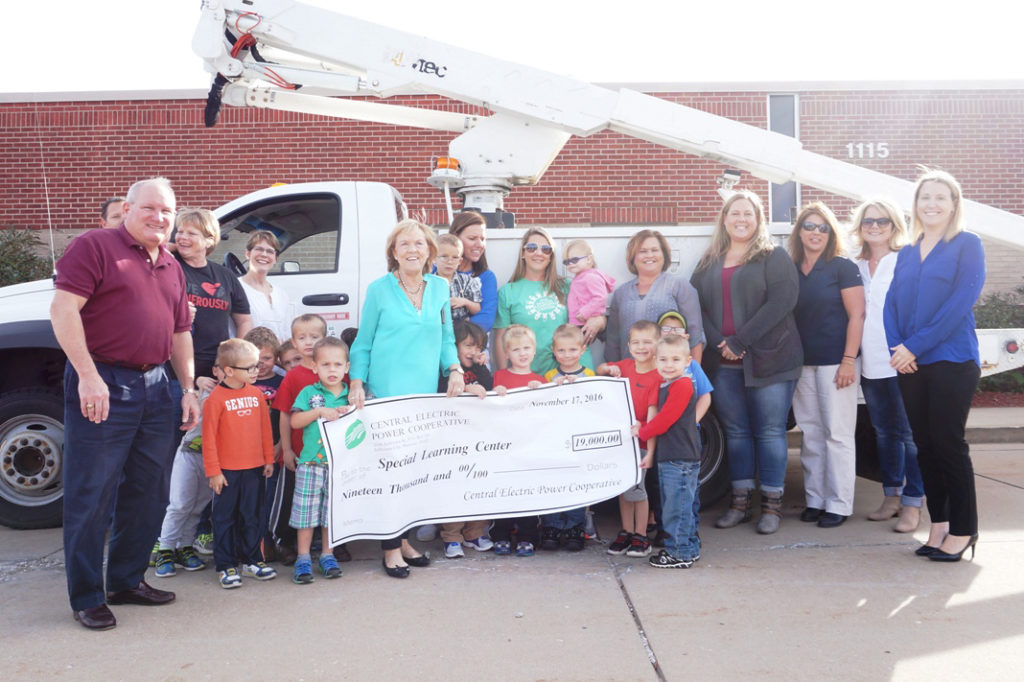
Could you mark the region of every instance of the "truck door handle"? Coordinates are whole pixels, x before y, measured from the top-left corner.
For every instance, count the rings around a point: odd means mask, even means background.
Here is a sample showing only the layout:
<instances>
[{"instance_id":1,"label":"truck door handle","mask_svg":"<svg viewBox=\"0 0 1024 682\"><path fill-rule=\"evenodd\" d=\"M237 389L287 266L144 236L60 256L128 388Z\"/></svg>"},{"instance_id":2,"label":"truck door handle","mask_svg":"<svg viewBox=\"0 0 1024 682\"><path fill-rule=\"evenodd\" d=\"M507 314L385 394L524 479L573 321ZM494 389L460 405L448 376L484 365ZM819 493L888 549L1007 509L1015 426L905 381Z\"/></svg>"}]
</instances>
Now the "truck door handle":
<instances>
[{"instance_id":1,"label":"truck door handle","mask_svg":"<svg viewBox=\"0 0 1024 682\"><path fill-rule=\"evenodd\" d=\"M348 294L342 293L336 294L325 294L307 295L302 298L303 305L312 306L331 306L348 304L349 300Z\"/></svg>"}]
</instances>

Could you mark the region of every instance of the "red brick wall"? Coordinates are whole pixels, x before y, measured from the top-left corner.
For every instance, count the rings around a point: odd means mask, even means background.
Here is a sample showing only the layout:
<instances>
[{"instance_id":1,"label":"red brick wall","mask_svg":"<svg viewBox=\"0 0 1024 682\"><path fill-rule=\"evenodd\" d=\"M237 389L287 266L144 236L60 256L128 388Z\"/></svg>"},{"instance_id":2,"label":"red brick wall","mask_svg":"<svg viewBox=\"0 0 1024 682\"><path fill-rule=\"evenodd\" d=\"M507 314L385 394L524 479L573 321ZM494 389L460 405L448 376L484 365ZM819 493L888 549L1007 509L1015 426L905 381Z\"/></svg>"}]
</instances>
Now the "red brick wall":
<instances>
[{"instance_id":1,"label":"red brick wall","mask_svg":"<svg viewBox=\"0 0 1024 682\"><path fill-rule=\"evenodd\" d=\"M214 206L270 183L322 180L377 180L396 186L412 209L425 209L431 222L443 222L443 197L425 183L432 157L445 154L451 134L290 113L224 107L217 128L204 128L202 100L148 100L136 101L0 103L0 226L46 227L47 217L42 167L45 162L54 226L79 228L94 225L101 200L125 191L133 180L159 173L173 180L180 205ZM917 163L942 167L958 176L968 197L1017 213L1024 213L1024 90L861 91L799 91L800 137L807 149L908 179L915 177ZM505 204L522 225L711 223L719 205L714 182L724 166L607 131L570 141L538 186L515 189ZM674 93L656 95L760 127L767 127L767 92ZM1008 261L1020 258L1004 249L990 256L990 270L1011 285L1020 282L1019 270ZM478 114L473 107L431 96L396 98L395 103ZM888 143L889 158L848 158L847 143ZM844 218L851 203L804 186L803 200L824 199ZM765 195L767 184L746 174L741 184Z\"/></svg>"}]
</instances>

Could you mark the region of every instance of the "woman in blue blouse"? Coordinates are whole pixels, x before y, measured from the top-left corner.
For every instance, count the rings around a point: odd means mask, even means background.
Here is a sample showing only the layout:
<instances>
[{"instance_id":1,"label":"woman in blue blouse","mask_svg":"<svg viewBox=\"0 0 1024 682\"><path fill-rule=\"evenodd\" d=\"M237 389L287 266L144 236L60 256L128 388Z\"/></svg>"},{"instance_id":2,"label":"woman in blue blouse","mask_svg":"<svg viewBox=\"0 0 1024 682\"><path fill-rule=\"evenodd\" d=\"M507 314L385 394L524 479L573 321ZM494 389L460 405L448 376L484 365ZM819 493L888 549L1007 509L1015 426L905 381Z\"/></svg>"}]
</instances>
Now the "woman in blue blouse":
<instances>
[{"instance_id":1,"label":"woman in blue blouse","mask_svg":"<svg viewBox=\"0 0 1024 682\"><path fill-rule=\"evenodd\" d=\"M821 202L812 202L801 210L789 239L789 249L798 271L799 295L794 314L803 349L803 369L797 382L792 404L796 420L802 431L801 461L803 466L806 506L799 519L805 522L816 522L819 527L832 528L840 525L852 514L856 471L855 437L859 367L858 354L864 325L865 303L863 283L857 266L844 256L843 237L833 212Z\"/></svg>"},{"instance_id":2,"label":"woman in blue blouse","mask_svg":"<svg viewBox=\"0 0 1024 682\"><path fill-rule=\"evenodd\" d=\"M898 371L900 388L915 441L931 523L928 541L915 552L936 561L958 561L969 546L973 552L979 535L973 469L964 435L971 400L980 375L980 358L972 309L983 287L985 275L984 253L979 237L964 230L961 186L949 173L931 170L918 179L914 196L913 211L914 244L900 250L884 310L885 333L892 353L891 366Z\"/></svg>"},{"instance_id":3,"label":"woman in blue blouse","mask_svg":"<svg viewBox=\"0 0 1024 682\"><path fill-rule=\"evenodd\" d=\"M480 311L469 318L469 320L489 332L493 326L498 303L496 277L488 267L485 253L486 239L486 222L482 215L474 211L463 211L453 219L449 232L459 238L463 245L463 257L458 267L458 271L480 280L482 298Z\"/></svg>"},{"instance_id":4,"label":"woman in blue blouse","mask_svg":"<svg viewBox=\"0 0 1024 682\"><path fill-rule=\"evenodd\" d=\"M359 330L351 349L349 403L361 409L367 396L380 398L419 393L436 393L439 372L449 376L448 396L458 395L464 391L463 371L457 356L451 319L449 285L444 279L428 273L437 253L436 241L431 229L416 220L404 220L398 224L387 238L386 253L389 273L369 284L361 315ZM417 552L408 542L407 534L382 542L384 570L392 577L403 578L409 576L409 566L427 566L430 558Z\"/></svg>"}]
</instances>

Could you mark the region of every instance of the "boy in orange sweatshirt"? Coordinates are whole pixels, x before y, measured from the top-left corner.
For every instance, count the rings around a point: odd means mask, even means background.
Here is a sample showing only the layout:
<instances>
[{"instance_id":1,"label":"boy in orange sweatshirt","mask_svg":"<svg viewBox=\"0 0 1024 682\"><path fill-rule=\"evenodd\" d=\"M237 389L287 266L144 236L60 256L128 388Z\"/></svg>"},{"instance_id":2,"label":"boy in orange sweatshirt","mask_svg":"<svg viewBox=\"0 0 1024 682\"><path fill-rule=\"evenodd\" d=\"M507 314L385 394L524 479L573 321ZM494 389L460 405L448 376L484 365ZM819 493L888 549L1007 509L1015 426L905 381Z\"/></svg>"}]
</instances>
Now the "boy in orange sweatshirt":
<instances>
[{"instance_id":1,"label":"boy in orange sweatshirt","mask_svg":"<svg viewBox=\"0 0 1024 682\"><path fill-rule=\"evenodd\" d=\"M216 363L223 373L223 378L204 403L202 433L204 469L215 494L211 517L214 533L214 560L222 588L233 588L241 586L241 575L263 580L275 578L277 573L262 561L260 510L265 492L264 479L274 472L274 450L269 410L263 393L253 385L258 369L259 351L252 343L238 339L230 339L219 344ZM241 574L236 566L241 563Z\"/></svg>"}]
</instances>

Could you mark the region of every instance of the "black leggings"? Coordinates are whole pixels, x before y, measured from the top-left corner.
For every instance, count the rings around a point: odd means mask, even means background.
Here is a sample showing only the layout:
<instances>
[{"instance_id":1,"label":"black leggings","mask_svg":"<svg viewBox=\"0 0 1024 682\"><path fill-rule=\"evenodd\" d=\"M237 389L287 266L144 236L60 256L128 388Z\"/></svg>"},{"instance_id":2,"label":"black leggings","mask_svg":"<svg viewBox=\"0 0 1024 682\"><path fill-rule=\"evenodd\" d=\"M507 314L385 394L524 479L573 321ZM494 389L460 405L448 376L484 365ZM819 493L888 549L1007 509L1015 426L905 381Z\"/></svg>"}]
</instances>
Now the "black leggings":
<instances>
[{"instance_id":1,"label":"black leggings","mask_svg":"<svg viewBox=\"0 0 1024 682\"><path fill-rule=\"evenodd\" d=\"M949 534L967 537L978 532L977 504L973 468L964 434L972 397L980 376L980 368L973 362L956 363L943 361L919 366L916 373L899 375L899 385L916 445L929 514L933 523L949 522Z\"/></svg>"}]
</instances>

